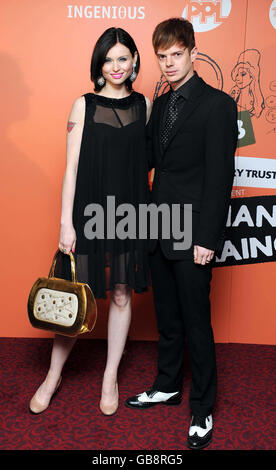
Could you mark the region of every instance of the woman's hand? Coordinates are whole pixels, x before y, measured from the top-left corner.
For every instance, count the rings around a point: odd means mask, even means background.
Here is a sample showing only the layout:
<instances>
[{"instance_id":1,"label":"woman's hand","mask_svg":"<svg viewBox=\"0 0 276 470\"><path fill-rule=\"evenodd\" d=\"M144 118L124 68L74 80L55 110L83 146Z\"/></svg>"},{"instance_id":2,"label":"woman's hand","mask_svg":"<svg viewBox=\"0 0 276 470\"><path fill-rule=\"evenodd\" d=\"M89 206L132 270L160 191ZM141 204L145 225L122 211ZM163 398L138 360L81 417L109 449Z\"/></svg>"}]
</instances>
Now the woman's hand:
<instances>
[{"instance_id":1,"label":"woman's hand","mask_svg":"<svg viewBox=\"0 0 276 470\"><path fill-rule=\"evenodd\" d=\"M74 252L75 251L76 237L76 233L74 228L73 225L61 225L59 247L60 250L65 253L69 253L70 251Z\"/></svg>"}]
</instances>

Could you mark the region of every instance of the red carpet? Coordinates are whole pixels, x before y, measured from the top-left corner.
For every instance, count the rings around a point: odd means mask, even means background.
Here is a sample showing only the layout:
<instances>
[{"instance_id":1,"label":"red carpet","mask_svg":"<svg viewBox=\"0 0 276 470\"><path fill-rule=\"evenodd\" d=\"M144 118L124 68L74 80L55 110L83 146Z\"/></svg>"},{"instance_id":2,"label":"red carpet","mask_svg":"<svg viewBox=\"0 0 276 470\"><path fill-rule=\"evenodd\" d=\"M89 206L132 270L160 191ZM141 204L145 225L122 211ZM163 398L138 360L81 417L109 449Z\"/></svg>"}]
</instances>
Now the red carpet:
<instances>
[{"instance_id":1,"label":"red carpet","mask_svg":"<svg viewBox=\"0 0 276 470\"><path fill-rule=\"evenodd\" d=\"M97 406L100 398L101 383L106 357L106 341L81 339L77 342L64 369L62 385L47 411L40 415L32 415L28 410L28 403L35 390L44 378L49 362L52 341L47 339L31 339L5 338L1 340L0 363L1 392L0 411L0 450L118 450L186 450L186 439L190 418L188 395L191 378L187 363L183 389L183 399L181 405L173 407L157 406L147 410L133 410L124 406L125 399L129 396L145 390L151 385L156 370L157 342L128 342L121 365L119 379L120 405L117 413L111 417L104 417ZM218 395L214 418L213 441L207 450L271 450L276 448L275 421L275 350L273 346L231 344L217 344L218 382Z\"/></svg>"}]
</instances>

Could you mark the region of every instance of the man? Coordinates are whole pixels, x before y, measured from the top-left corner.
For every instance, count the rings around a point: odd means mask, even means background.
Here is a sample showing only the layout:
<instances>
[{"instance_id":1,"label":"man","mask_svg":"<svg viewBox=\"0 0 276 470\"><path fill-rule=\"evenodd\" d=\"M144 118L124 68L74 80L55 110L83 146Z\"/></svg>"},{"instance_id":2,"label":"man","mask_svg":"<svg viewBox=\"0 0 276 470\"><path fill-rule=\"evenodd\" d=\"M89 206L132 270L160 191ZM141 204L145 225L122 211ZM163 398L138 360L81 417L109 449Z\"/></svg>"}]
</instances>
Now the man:
<instances>
[{"instance_id":1,"label":"man","mask_svg":"<svg viewBox=\"0 0 276 470\"><path fill-rule=\"evenodd\" d=\"M180 404L183 372L184 336L187 341L192 377L190 404L192 416L187 443L190 448L200 449L209 445L212 437L212 410L214 406L217 384L215 350L211 320L209 296L213 255L222 245L234 173L234 157L237 139L237 112L235 103L230 96L206 84L192 68L197 55L192 24L181 18L173 18L159 23L153 34L153 46L158 59L161 71L171 87L170 91L155 100L148 128L148 136L151 149L151 167L156 168L152 191L152 202L158 205L166 202L171 208L173 204L192 204L192 246L185 250L176 250L173 236L167 239L150 240L150 260L154 300L159 334L158 355L158 373L151 389L128 399L126 405L133 408L147 408L157 404L175 405Z\"/></svg>"}]
</instances>

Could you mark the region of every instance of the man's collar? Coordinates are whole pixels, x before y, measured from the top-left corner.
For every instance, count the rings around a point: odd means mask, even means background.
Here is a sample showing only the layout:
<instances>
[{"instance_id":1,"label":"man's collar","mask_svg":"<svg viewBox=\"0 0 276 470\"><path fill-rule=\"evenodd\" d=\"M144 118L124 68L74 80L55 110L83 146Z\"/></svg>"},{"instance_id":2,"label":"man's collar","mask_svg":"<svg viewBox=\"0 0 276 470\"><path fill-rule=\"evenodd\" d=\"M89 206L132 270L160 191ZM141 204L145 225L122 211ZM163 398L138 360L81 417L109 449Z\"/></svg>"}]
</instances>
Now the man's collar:
<instances>
[{"instance_id":1,"label":"man's collar","mask_svg":"<svg viewBox=\"0 0 276 470\"><path fill-rule=\"evenodd\" d=\"M191 95L192 90L198 79L199 78L197 73L195 70L194 73L192 77L180 87L176 90L180 96L181 96L186 100L188 100ZM171 87L171 91L173 91L172 89Z\"/></svg>"}]
</instances>

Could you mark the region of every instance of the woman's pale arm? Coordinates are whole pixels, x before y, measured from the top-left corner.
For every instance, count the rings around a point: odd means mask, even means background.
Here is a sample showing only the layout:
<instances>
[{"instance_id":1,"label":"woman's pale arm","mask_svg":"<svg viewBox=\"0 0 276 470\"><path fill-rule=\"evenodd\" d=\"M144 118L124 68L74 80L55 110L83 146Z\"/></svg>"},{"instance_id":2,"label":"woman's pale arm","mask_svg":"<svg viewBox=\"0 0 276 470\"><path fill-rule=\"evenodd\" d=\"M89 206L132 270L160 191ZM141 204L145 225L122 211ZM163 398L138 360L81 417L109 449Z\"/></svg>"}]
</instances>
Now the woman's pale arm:
<instances>
[{"instance_id":1,"label":"woman's pale arm","mask_svg":"<svg viewBox=\"0 0 276 470\"><path fill-rule=\"evenodd\" d=\"M79 157L84 123L85 109L85 101L84 97L79 97L73 104L70 114L67 126L67 138L66 161L66 168L63 180L62 190L61 213L61 224L60 233L59 248L68 252L75 249L76 235L73 225L72 217L76 183Z\"/></svg>"},{"instance_id":2,"label":"woman's pale arm","mask_svg":"<svg viewBox=\"0 0 276 470\"><path fill-rule=\"evenodd\" d=\"M152 104L149 98L145 97L147 110L147 120L146 118L147 123L148 123L151 113L152 108Z\"/></svg>"},{"instance_id":3,"label":"woman's pale arm","mask_svg":"<svg viewBox=\"0 0 276 470\"><path fill-rule=\"evenodd\" d=\"M147 124L149 120L151 115L152 107L153 106L149 98L145 97L147 109ZM150 185L154 184L153 183L154 175L155 174L155 170L153 167L150 172L150 179L149 177Z\"/></svg>"}]
</instances>

